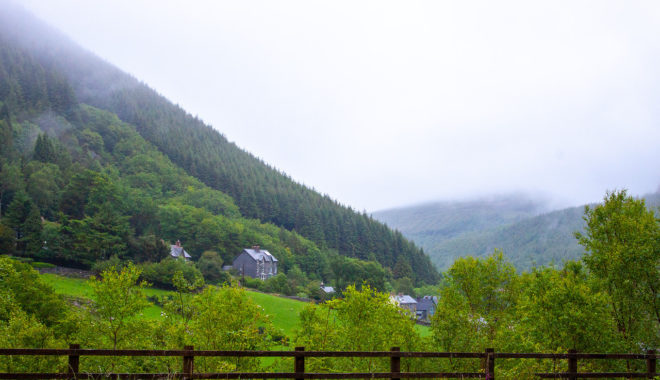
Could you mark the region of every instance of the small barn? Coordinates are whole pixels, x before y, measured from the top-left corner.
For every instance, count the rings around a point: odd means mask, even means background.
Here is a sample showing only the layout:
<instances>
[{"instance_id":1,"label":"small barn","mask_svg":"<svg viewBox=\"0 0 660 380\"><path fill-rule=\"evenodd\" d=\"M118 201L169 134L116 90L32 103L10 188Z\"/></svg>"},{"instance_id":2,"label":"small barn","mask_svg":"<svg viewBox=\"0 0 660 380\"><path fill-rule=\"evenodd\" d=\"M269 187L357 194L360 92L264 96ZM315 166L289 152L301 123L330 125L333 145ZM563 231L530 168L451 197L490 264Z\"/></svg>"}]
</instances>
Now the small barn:
<instances>
[{"instance_id":1,"label":"small barn","mask_svg":"<svg viewBox=\"0 0 660 380\"><path fill-rule=\"evenodd\" d=\"M239 275L265 280L273 276L277 275L277 266L278 260L266 250L261 249L258 245L251 248L246 248L241 253L233 262L232 267L237 271Z\"/></svg>"}]
</instances>

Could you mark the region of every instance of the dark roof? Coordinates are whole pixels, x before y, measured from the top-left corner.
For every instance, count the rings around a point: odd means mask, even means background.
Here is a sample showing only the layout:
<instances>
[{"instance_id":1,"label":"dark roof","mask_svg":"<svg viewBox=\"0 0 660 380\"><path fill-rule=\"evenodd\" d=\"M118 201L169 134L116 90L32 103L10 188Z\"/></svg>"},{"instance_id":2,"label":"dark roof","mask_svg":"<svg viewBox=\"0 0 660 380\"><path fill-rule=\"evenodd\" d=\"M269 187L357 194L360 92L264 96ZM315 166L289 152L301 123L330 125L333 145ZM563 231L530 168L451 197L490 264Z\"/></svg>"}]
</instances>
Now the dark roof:
<instances>
[{"instance_id":1,"label":"dark roof","mask_svg":"<svg viewBox=\"0 0 660 380\"><path fill-rule=\"evenodd\" d=\"M242 251L246 253L249 255L256 261L262 260L263 261L278 262L278 260L271 254L266 250L261 249L257 250L253 249L245 249Z\"/></svg>"},{"instance_id":2,"label":"dark roof","mask_svg":"<svg viewBox=\"0 0 660 380\"><path fill-rule=\"evenodd\" d=\"M174 245L171 245L171 253L170 251L171 256L176 257L183 257L187 259L191 258L191 257L182 247Z\"/></svg>"},{"instance_id":3,"label":"dark roof","mask_svg":"<svg viewBox=\"0 0 660 380\"><path fill-rule=\"evenodd\" d=\"M417 310L420 311L426 310L430 310L436 306L437 302L437 297L425 296L426 297L418 298L417 301Z\"/></svg>"}]
</instances>

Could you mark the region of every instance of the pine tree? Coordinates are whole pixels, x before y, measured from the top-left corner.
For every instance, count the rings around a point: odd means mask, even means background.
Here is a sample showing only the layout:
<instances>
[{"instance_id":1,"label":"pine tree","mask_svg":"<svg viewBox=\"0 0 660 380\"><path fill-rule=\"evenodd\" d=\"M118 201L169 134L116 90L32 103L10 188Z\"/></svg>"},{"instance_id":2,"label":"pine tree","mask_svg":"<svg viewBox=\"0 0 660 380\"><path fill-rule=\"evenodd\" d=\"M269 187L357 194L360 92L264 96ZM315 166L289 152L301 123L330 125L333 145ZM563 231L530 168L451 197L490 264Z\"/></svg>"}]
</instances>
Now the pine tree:
<instances>
[{"instance_id":1,"label":"pine tree","mask_svg":"<svg viewBox=\"0 0 660 380\"><path fill-rule=\"evenodd\" d=\"M24 252L29 256L37 255L43 246L42 233L42 222L38 207L33 202L31 204L30 210L23 225L24 235L23 241L24 245Z\"/></svg>"},{"instance_id":2,"label":"pine tree","mask_svg":"<svg viewBox=\"0 0 660 380\"><path fill-rule=\"evenodd\" d=\"M48 136L44 134L40 134L37 138L35 144L33 158L36 160L43 162L55 162L56 157L54 145L51 140Z\"/></svg>"},{"instance_id":3,"label":"pine tree","mask_svg":"<svg viewBox=\"0 0 660 380\"><path fill-rule=\"evenodd\" d=\"M26 242L25 238L26 236L25 223L31 210L34 205L28 195L22 191L17 192L9 206L3 221L5 223L14 230L16 238L16 251L25 255L26 251Z\"/></svg>"}]
</instances>

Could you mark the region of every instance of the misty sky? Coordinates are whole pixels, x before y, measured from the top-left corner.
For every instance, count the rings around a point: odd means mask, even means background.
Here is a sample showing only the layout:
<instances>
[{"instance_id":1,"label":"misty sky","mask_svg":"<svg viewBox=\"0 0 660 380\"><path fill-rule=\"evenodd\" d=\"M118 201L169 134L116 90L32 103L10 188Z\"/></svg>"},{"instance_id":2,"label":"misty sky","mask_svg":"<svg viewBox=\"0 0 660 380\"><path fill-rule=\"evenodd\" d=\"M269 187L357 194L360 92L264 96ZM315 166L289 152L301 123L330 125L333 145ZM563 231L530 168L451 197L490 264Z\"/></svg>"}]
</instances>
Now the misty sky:
<instances>
[{"instance_id":1,"label":"misty sky","mask_svg":"<svg viewBox=\"0 0 660 380\"><path fill-rule=\"evenodd\" d=\"M552 198L559 205L573 205L600 200L608 189L628 188L635 195L657 190L660 178L660 2L618 1L511 2L473 1L162 1L22 0L23 5L85 47L134 76L220 131L230 140L301 182L357 209L370 211L432 200L461 199L494 193L529 192Z\"/></svg>"}]
</instances>

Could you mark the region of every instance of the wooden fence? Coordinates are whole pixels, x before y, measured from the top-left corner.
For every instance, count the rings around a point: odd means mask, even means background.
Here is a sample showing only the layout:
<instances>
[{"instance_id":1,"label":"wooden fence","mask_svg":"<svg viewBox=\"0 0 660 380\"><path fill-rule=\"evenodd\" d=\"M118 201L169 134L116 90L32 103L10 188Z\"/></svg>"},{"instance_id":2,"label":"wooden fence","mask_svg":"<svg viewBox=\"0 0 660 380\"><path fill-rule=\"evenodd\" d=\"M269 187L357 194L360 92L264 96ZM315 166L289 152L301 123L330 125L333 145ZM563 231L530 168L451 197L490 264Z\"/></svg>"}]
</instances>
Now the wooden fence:
<instances>
[{"instance_id":1,"label":"wooden fence","mask_svg":"<svg viewBox=\"0 0 660 380\"><path fill-rule=\"evenodd\" d=\"M643 378L652 379L660 374L656 372L656 362L658 355L652 349L645 354L607 354L581 353L571 350L565 354L527 353L497 353L492 349L477 353L445 352L401 352L397 346L388 351L365 352L347 351L305 351L304 347L296 347L294 351L195 351L192 346L185 346L183 350L126 350L80 349L79 345L71 345L69 349L0 349L0 357L20 355L29 356L68 356L68 371L64 373L0 373L0 379L72 379L95 378L130 379L359 379L382 378L396 379L411 378L480 378L495 380L495 359L542 359L567 360L567 371L558 373L536 373L539 378L558 378L574 380L580 378ZM182 357L181 372L167 373L88 373L79 371L80 356L137 357L141 356L162 357ZM263 372L200 373L194 371L194 357L294 357L293 372L274 373ZM305 359L315 357L376 358L390 357L390 372L358 373L311 373L305 371ZM477 358L482 360L482 369L478 372L401 372L401 358ZM578 360L604 360L645 360L647 372L610 372L606 373L578 372Z\"/></svg>"}]
</instances>

